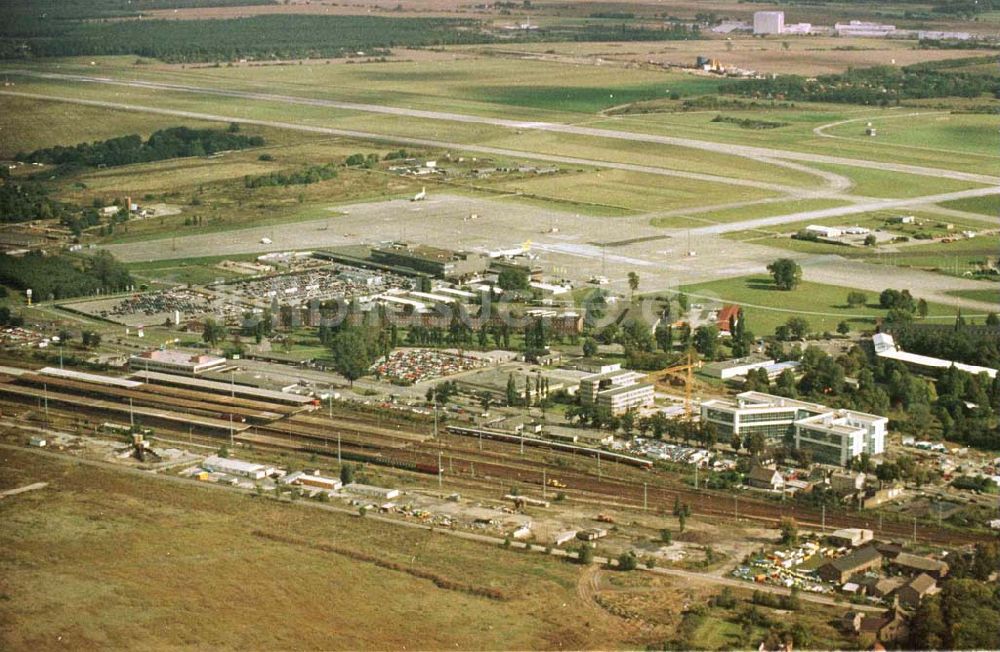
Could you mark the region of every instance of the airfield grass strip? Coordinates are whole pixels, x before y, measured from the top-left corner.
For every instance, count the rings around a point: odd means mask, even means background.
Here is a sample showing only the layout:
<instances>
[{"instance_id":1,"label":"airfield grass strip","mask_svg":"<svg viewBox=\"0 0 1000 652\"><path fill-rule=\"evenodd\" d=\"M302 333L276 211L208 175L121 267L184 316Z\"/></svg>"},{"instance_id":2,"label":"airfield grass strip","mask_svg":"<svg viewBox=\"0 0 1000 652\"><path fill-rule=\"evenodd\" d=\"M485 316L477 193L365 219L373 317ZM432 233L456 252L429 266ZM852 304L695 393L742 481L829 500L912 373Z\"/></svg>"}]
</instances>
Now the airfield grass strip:
<instances>
[{"instance_id":1,"label":"airfield grass strip","mask_svg":"<svg viewBox=\"0 0 1000 652\"><path fill-rule=\"evenodd\" d=\"M442 589L460 592L497 601L505 602L511 599L507 594L498 589L489 588L462 583L432 572L402 565L398 563L376 557L370 554L326 543L319 543L300 538L276 534L259 530L253 530L251 535L264 539L276 542L303 547L347 557L354 560L369 563L381 568L404 573L417 578L430 581L438 587Z\"/></svg>"}]
</instances>

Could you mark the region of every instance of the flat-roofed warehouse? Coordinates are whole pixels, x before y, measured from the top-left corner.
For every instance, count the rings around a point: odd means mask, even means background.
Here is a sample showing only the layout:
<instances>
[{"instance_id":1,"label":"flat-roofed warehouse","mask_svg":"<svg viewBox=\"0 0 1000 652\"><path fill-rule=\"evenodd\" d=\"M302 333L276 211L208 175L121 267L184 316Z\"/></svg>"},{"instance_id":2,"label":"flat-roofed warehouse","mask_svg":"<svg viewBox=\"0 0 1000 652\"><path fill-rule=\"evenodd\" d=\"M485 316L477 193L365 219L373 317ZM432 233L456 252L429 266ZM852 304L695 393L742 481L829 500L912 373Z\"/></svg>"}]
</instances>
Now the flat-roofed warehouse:
<instances>
[{"instance_id":1,"label":"flat-roofed warehouse","mask_svg":"<svg viewBox=\"0 0 1000 652\"><path fill-rule=\"evenodd\" d=\"M158 371L163 371L194 376L208 371L221 369L226 363L226 359L198 352L183 351L174 349L153 350L130 356L129 361L129 368Z\"/></svg>"}]
</instances>

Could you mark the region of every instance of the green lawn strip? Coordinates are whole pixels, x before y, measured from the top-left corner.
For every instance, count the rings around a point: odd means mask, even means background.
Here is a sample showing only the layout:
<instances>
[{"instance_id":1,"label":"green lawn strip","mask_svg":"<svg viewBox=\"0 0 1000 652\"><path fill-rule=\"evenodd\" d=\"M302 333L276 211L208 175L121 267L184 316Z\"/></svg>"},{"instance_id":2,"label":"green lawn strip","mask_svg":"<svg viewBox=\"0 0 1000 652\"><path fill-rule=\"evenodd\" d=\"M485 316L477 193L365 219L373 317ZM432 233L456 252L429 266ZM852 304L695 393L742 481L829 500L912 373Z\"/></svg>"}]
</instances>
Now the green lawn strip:
<instances>
[{"instance_id":1,"label":"green lawn strip","mask_svg":"<svg viewBox=\"0 0 1000 652\"><path fill-rule=\"evenodd\" d=\"M794 291L778 291L769 275L754 275L683 286L679 290L689 295L692 303L704 303L712 301L740 304L744 309L748 320L748 328L758 335L770 335L778 325L783 324L791 317L800 316L808 320L811 332L834 332L840 321L847 321L853 329L870 328L878 317L883 317L887 312L877 306L878 297L876 292L864 291L868 298L868 305L851 308L846 303L847 295L853 288L803 281ZM953 319L956 311L954 307L929 303L929 318Z\"/></svg>"}]
</instances>

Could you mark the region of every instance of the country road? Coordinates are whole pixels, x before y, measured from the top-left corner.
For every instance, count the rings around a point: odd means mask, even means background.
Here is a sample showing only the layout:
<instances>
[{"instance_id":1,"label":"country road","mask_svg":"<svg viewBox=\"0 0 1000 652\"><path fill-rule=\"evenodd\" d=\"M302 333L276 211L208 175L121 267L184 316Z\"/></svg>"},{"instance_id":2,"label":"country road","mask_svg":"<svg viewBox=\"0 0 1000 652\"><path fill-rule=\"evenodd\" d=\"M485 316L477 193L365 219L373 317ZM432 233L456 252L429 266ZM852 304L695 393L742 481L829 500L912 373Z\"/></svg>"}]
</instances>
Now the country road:
<instances>
[{"instance_id":1,"label":"country road","mask_svg":"<svg viewBox=\"0 0 1000 652\"><path fill-rule=\"evenodd\" d=\"M731 144L680 137L649 134L540 121L527 121L400 107L224 89L216 89L190 85L138 80L120 80L104 77L11 69L4 73L52 80L112 85L155 90L160 90L332 108L355 111L452 122L490 125L519 130L532 130L666 145L696 149L727 155L740 156L763 162L774 162L767 159L848 166L988 184L1000 184L1000 177L988 175L961 172L938 168L866 160L763 147Z\"/></svg>"}]
</instances>

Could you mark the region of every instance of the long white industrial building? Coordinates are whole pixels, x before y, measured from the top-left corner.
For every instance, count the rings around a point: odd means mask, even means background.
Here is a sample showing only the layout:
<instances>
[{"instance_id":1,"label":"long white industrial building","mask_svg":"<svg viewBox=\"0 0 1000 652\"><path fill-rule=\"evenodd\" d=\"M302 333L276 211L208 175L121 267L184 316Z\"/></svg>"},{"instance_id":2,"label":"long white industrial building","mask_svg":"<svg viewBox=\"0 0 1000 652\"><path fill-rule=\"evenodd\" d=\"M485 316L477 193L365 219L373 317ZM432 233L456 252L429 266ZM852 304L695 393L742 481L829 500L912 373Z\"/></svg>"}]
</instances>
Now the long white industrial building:
<instances>
[{"instance_id":1,"label":"long white industrial building","mask_svg":"<svg viewBox=\"0 0 1000 652\"><path fill-rule=\"evenodd\" d=\"M873 336L873 342L876 355L883 358L893 359L911 365L932 369L946 369L953 366L958 369L976 375L984 372L991 378L996 378L997 370L992 368L961 363L939 358L907 352L898 349L891 334L878 333Z\"/></svg>"}]
</instances>

